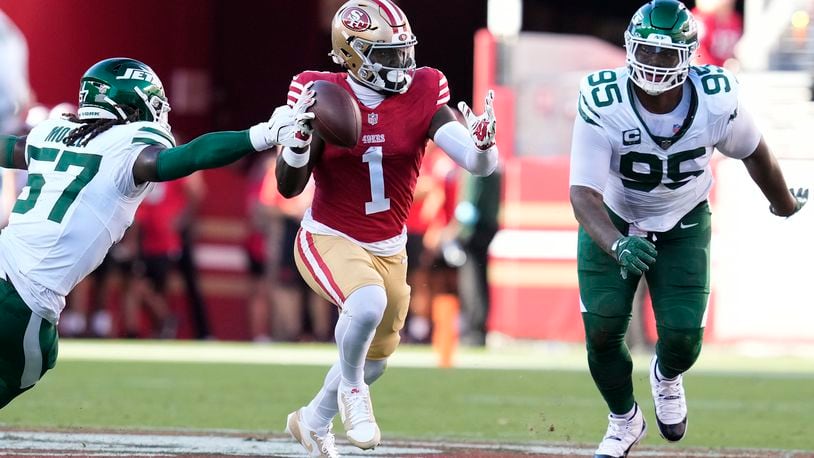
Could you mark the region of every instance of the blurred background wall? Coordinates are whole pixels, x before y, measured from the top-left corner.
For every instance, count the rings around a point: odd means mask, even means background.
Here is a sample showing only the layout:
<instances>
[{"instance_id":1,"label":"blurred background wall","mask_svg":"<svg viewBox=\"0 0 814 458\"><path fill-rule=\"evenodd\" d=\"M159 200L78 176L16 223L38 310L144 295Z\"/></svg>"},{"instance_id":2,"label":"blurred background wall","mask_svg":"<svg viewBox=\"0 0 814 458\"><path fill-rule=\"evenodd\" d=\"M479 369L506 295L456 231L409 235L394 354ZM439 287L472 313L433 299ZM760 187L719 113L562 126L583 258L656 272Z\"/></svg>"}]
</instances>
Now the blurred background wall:
<instances>
[{"instance_id":1,"label":"blurred background wall","mask_svg":"<svg viewBox=\"0 0 814 458\"><path fill-rule=\"evenodd\" d=\"M582 341L575 268L575 223L567 196L568 155L578 79L590 71L624 64L623 31L642 0L567 2L556 0L400 0L419 40L416 52L418 64L440 68L449 79L453 102L464 100L478 108L484 88L494 86L498 92L503 181L499 231L490 249L491 334L508 338ZM30 84L37 102L47 106L76 101L78 79L86 68L103 57L128 56L143 60L156 70L166 86L173 110L170 116L174 131L182 142L209 130L242 129L267 118L275 106L283 102L290 77L303 70L339 70L329 59L329 21L342 0L144 0L137 2L94 0L0 0L0 7L28 39ZM737 162L723 160L713 201L716 218L708 342L814 343L814 336L804 324L814 319L814 290L804 278L808 267L800 260L814 257L814 246L799 243L814 226L810 211L788 222L770 218L761 199ZM739 75L744 99L752 109L768 141L788 171L790 185L810 186L813 174L808 130L814 117L810 76L814 73L814 41L810 17L814 11L813 0L729 0L733 13L745 21L737 54L725 64ZM252 183L249 165L204 172L207 193L196 226L196 253L213 336L222 339L252 338L246 301L253 289L242 246L252 230L246 203ZM516 31L504 35L475 34L487 26L489 5L496 11L522 5ZM741 249L766 233L778 234L773 253ZM179 337L196 336L183 305L176 305L180 315ZM184 302L179 279L172 281L176 302ZM720 0L686 1L690 8ZM759 293L750 294L743 284L758 285ZM653 329L645 325L641 331L652 341ZM763 270L760 265L783 265L783 269ZM650 308L641 308L647 324ZM749 264L740 260L748 252Z\"/></svg>"}]
</instances>

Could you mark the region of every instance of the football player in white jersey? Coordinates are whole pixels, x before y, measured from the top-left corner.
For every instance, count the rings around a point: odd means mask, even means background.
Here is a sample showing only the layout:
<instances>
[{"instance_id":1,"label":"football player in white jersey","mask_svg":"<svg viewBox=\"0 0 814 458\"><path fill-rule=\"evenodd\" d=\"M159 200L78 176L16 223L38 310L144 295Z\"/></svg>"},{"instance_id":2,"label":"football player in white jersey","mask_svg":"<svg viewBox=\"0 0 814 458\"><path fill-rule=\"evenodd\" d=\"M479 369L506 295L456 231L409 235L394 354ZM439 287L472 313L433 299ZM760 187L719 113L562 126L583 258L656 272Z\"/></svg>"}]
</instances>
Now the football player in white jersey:
<instances>
[{"instance_id":1,"label":"football player in white jersey","mask_svg":"<svg viewBox=\"0 0 814 458\"><path fill-rule=\"evenodd\" d=\"M682 440L687 426L687 409L681 375L691 367L700 353L709 288L710 209L707 200L712 183L710 159L715 148L730 157L742 160L752 178L768 200L773 214L786 217L798 212L807 200L808 189L788 190L781 171L746 108L739 102L737 81L731 73L715 66L691 67L698 44L695 19L678 0L653 0L636 11L625 34L627 66L589 74L581 83L571 151L570 198L580 227L578 238L578 277L590 372L610 410L608 431L596 451L596 457L622 457L645 436L646 424L633 395L631 357L623 340L630 320L632 299L642 274L647 277L658 330L657 352L650 365L650 379L660 434L669 441Z\"/></svg>"},{"instance_id":2,"label":"football player in white jersey","mask_svg":"<svg viewBox=\"0 0 814 458\"><path fill-rule=\"evenodd\" d=\"M99 265L110 247L120 239L153 182L173 180L203 169L226 165L248 154L280 145L306 147L296 134L307 129L305 122L314 116L304 111L313 103L313 92L309 91L297 105L279 107L268 121L242 131L208 133L182 146L176 146L168 122L169 105L160 80L148 66L134 59L114 58L100 61L87 70L80 82L78 115L43 122L33 128L27 137L0 136L0 166L29 170L28 180L13 208L8 225L0 234L0 408L36 383L48 369L54 367L57 354L57 321L65 303L65 297L75 285Z\"/></svg>"}]
</instances>

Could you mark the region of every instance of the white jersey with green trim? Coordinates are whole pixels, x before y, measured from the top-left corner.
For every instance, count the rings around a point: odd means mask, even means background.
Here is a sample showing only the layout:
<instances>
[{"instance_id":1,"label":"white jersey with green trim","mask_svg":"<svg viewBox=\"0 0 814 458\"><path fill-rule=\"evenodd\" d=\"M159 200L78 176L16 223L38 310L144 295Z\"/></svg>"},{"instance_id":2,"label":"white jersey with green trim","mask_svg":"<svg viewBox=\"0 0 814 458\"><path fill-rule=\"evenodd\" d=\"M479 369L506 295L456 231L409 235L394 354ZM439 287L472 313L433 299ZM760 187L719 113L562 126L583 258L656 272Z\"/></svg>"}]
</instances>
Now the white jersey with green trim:
<instances>
[{"instance_id":1,"label":"white jersey with green trim","mask_svg":"<svg viewBox=\"0 0 814 458\"><path fill-rule=\"evenodd\" d=\"M113 126L90 141L87 146L66 146L62 141L68 133L80 125L64 119L46 121L38 125L29 133L26 143L26 157L29 172L27 184L14 206L7 226L0 234L0 266L28 306L37 314L55 324L64 306L64 298L77 284L100 264L111 246L121 239L126 229L132 224L136 210L151 186L147 184L136 186L132 171L135 160L144 147L155 144L172 147L176 144L171 134L157 123L139 122Z\"/></svg>"},{"instance_id":2,"label":"white jersey with green trim","mask_svg":"<svg viewBox=\"0 0 814 458\"><path fill-rule=\"evenodd\" d=\"M658 115L646 113L636 98L626 67L596 72L584 78L581 84L572 144L571 185L588 186L603 194L604 203L623 219L643 231L662 232L672 229L685 214L707 198L713 183L710 160L716 147L728 156L743 159L754 151L760 139L760 134L751 117L739 106L737 79L726 70L713 66L691 67L688 80L684 85L683 101L673 114ZM654 121L665 121L669 124L658 126L664 131L660 132Z\"/></svg>"}]
</instances>

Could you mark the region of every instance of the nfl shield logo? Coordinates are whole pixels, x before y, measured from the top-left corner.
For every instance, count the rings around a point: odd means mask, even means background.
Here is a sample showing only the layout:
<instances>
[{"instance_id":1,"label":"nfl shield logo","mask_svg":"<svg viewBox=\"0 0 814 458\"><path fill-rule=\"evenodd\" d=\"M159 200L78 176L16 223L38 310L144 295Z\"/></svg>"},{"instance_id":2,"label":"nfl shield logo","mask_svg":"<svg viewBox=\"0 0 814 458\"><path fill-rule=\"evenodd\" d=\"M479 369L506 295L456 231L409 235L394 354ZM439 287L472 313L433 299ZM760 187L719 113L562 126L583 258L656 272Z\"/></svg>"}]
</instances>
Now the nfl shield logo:
<instances>
[{"instance_id":1,"label":"nfl shield logo","mask_svg":"<svg viewBox=\"0 0 814 458\"><path fill-rule=\"evenodd\" d=\"M369 125L375 125L379 122L378 121L379 118L377 113L370 113L368 114L368 118L367 120Z\"/></svg>"}]
</instances>

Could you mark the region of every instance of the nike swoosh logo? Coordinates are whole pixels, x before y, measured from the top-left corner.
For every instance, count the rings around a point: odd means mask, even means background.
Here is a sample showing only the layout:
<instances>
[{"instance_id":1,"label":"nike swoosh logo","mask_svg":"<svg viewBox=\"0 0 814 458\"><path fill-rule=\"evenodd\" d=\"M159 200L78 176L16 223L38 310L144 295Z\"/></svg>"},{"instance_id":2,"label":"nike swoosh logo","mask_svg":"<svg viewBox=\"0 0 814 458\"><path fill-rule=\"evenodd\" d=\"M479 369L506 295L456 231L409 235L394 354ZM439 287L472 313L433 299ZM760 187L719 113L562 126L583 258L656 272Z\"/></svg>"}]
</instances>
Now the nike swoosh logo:
<instances>
[{"instance_id":1,"label":"nike swoosh logo","mask_svg":"<svg viewBox=\"0 0 814 458\"><path fill-rule=\"evenodd\" d=\"M682 221L680 224L680 228L683 229L685 229L693 227L698 225L700 223L684 224Z\"/></svg>"}]
</instances>

